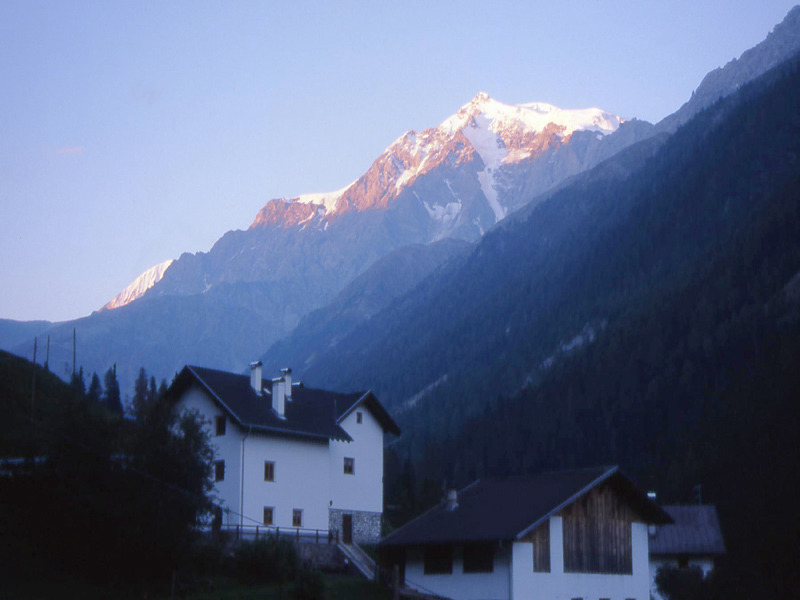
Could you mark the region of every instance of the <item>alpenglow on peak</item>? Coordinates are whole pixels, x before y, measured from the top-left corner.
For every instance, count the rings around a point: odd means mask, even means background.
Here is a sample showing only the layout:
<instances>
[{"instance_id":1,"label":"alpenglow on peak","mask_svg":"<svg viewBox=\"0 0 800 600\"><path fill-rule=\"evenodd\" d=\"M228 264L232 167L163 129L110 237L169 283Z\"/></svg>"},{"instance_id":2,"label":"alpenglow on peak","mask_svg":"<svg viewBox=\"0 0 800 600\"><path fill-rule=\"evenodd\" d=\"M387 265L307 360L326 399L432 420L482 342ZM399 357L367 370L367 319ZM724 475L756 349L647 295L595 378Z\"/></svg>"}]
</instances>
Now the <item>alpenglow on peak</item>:
<instances>
[{"instance_id":1,"label":"alpenglow on peak","mask_svg":"<svg viewBox=\"0 0 800 600\"><path fill-rule=\"evenodd\" d=\"M456 228L464 225L466 217L460 218L466 200L452 184L459 177L443 175L450 198L434 197L412 187L418 179L436 170L452 169L454 173L466 163L480 166L474 176L494 218L480 217L477 227L481 231L505 217L514 207L507 186L515 166L568 143L572 134L578 131L591 131L602 137L615 131L624 120L620 117L597 108L570 110L541 102L515 105L503 103L480 91L475 97L437 127L418 131L408 131L395 141L377 158L368 171L354 182L338 191L272 200L259 212L251 227L273 226L327 229L336 216L348 212L386 209L406 190L411 189L439 228L436 237L446 237ZM474 213L469 222L476 223Z\"/></svg>"}]
</instances>

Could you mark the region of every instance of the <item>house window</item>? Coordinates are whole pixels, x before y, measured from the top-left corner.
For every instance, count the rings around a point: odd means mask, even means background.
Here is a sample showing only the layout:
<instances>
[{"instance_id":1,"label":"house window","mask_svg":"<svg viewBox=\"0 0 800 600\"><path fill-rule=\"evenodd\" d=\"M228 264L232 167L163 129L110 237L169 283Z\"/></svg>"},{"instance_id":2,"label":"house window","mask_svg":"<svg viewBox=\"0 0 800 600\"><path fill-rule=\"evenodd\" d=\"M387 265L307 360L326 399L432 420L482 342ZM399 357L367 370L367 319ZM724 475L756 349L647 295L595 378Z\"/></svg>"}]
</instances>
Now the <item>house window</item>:
<instances>
[{"instance_id":1,"label":"house window","mask_svg":"<svg viewBox=\"0 0 800 600\"><path fill-rule=\"evenodd\" d=\"M449 545L432 545L425 547L424 560L424 574L428 575L439 574L452 574L453 554L453 547Z\"/></svg>"},{"instance_id":2,"label":"house window","mask_svg":"<svg viewBox=\"0 0 800 600\"><path fill-rule=\"evenodd\" d=\"M463 546L463 573L493 573L494 549L492 544L486 543L484 544L468 544Z\"/></svg>"},{"instance_id":3,"label":"house window","mask_svg":"<svg viewBox=\"0 0 800 600\"><path fill-rule=\"evenodd\" d=\"M275 473L275 463L271 461L265 461L264 466L264 480L270 482L274 481Z\"/></svg>"},{"instance_id":4,"label":"house window","mask_svg":"<svg viewBox=\"0 0 800 600\"><path fill-rule=\"evenodd\" d=\"M219 416L215 417L215 436L224 436L226 432L226 418L223 414L223 416Z\"/></svg>"},{"instance_id":5,"label":"house window","mask_svg":"<svg viewBox=\"0 0 800 600\"><path fill-rule=\"evenodd\" d=\"M344 474L354 475L354 458L350 458L344 457L344 465L343 470Z\"/></svg>"},{"instance_id":6,"label":"house window","mask_svg":"<svg viewBox=\"0 0 800 600\"><path fill-rule=\"evenodd\" d=\"M273 521L274 507L264 507L263 512L263 525L273 525Z\"/></svg>"},{"instance_id":7,"label":"house window","mask_svg":"<svg viewBox=\"0 0 800 600\"><path fill-rule=\"evenodd\" d=\"M302 527L303 509L293 509L292 518L292 527Z\"/></svg>"},{"instance_id":8,"label":"house window","mask_svg":"<svg viewBox=\"0 0 800 600\"><path fill-rule=\"evenodd\" d=\"M215 481L219 482L224 481L225 475L225 461L220 459L219 461L215 461L214 465Z\"/></svg>"},{"instance_id":9,"label":"house window","mask_svg":"<svg viewBox=\"0 0 800 600\"><path fill-rule=\"evenodd\" d=\"M357 424L361 424L363 421L363 413L361 412L357 412L356 415L357 420Z\"/></svg>"}]
</instances>

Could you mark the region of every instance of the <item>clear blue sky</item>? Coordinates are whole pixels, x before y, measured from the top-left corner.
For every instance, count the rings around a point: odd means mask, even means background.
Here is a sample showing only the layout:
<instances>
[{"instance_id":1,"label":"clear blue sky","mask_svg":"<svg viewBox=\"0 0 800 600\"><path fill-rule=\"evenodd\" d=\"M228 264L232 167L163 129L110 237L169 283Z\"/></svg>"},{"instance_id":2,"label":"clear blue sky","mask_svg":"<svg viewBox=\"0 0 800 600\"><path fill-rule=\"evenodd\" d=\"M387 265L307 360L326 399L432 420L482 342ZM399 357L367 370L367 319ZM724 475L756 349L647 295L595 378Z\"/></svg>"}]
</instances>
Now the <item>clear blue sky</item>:
<instances>
[{"instance_id":1,"label":"clear blue sky","mask_svg":"<svg viewBox=\"0 0 800 600\"><path fill-rule=\"evenodd\" d=\"M6 0L0 3L0 257L0 318L62 320L84 316L103 305L148 267L186 252L207 251L226 230L247 228L259 209L271 198L338 189L358 177L389 144L407 130L437 126L481 90L506 103L544 101L566 108L599 107L625 117L656 121L680 107L706 74L761 41L797 0L674 1L606 0L386 2L230 1L206 2Z\"/></svg>"}]
</instances>

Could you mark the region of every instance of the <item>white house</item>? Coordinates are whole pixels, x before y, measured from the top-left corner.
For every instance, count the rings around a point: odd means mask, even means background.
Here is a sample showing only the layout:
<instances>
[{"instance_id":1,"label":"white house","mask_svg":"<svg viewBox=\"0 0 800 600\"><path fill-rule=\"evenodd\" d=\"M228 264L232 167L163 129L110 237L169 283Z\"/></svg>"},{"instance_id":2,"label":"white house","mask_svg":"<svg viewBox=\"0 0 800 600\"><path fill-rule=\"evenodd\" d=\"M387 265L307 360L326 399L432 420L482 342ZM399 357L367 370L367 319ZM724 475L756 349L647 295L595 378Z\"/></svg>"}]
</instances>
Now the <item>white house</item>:
<instances>
[{"instance_id":1,"label":"white house","mask_svg":"<svg viewBox=\"0 0 800 600\"><path fill-rule=\"evenodd\" d=\"M715 560L725 553L725 546L715 506L711 505L676 505L662 507L673 520L672 524L651 527L651 534L649 539L650 559L651 594L657 600L662 600L655 585L655 577L660 568L678 568L699 567L706 576L714 569Z\"/></svg>"},{"instance_id":2,"label":"white house","mask_svg":"<svg viewBox=\"0 0 800 600\"><path fill-rule=\"evenodd\" d=\"M604 600L649 600L648 525L670 523L670 517L614 467L544 473L533 478L478 481L457 493L452 492L446 501L387 536L380 544L384 566L398 565L405 585L449 598L464 600Z\"/></svg>"},{"instance_id":3,"label":"white house","mask_svg":"<svg viewBox=\"0 0 800 600\"><path fill-rule=\"evenodd\" d=\"M224 524L250 530L268 527L341 533L344 541L369 542L379 540L383 506L383 441L385 433L400 434L398 426L371 392L344 394L307 388L291 382L291 369L283 369L281 378L263 381L259 362L251 364L251 377L194 366L186 366L179 374L169 390L179 410L195 410L206 418L216 452L215 473L215 496L224 509Z\"/></svg>"}]
</instances>

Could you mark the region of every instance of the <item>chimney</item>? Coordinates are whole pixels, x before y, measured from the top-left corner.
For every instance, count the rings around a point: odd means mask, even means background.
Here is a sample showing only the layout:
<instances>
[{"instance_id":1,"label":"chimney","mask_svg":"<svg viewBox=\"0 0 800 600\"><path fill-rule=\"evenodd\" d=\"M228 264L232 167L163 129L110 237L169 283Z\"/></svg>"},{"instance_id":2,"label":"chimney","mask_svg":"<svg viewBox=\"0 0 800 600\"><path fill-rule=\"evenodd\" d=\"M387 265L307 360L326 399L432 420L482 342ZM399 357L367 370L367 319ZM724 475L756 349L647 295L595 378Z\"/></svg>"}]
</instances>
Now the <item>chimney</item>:
<instances>
[{"instance_id":1,"label":"chimney","mask_svg":"<svg viewBox=\"0 0 800 600\"><path fill-rule=\"evenodd\" d=\"M251 376L251 387L257 394L262 395L262 364L261 360L250 364Z\"/></svg>"},{"instance_id":2,"label":"chimney","mask_svg":"<svg viewBox=\"0 0 800 600\"><path fill-rule=\"evenodd\" d=\"M285 396L288 401L292 400L292 368L285 368L281 369L281 373L285 381Z\"/></svg>"},{"instance_id":3,"label":"chimney","mask_svg":"<svg viewBox=\"0 0 800 600\"><path fill-rule=\"evenodd\" d=\"M447 494L446 507L447 511L452 511L456 509L458 505L457 496L457 490L453 489L450 489Z\"/></svg>"},{"instance_id":4,"label":"chimney","mask_svg":"<svg viewBox=\"0 0 800 600\"><path fill-rule=\"evenodd\" d=\"M285 380L282 378L276 378L272 380L272 408L277 413L280 418L285 418Z\"/></svg>"}]
</instances>

